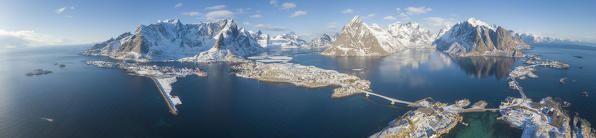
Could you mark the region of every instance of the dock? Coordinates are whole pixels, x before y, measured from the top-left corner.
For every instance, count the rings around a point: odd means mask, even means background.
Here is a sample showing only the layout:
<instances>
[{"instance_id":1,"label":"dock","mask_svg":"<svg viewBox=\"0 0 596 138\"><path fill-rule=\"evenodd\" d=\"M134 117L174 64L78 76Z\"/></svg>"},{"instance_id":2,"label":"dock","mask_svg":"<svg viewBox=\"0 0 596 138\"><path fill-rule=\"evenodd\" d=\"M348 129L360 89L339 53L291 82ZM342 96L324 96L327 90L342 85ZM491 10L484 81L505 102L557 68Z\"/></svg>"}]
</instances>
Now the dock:
<instances>
[{"instance_id":1,"label":"dock","mask_svg":"<svg viewBox=\"0 0 596 138\"><path fill-rule=\"evenodd\" d=\"M170 113L174 114L172 115L177 115L178 113L178 112L174 104L169 97L169 96L161 86L161 84L153 77L148 77L151 78L153 80L156 86L157 87L161 94L168 106Z\"/></svg>"}]
</instances>

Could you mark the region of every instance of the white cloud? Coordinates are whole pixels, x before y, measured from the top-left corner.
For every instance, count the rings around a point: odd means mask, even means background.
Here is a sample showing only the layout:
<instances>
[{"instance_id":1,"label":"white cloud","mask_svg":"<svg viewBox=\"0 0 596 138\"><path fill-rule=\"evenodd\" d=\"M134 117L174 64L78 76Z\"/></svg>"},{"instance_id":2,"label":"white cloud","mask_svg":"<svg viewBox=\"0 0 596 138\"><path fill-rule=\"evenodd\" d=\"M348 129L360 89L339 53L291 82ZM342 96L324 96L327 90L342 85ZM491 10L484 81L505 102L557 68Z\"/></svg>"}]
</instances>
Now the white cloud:
<instances>
[{"instance_id":1,"label":"white cloud","mask_svg":"<svg viewBox=\"0 0 596 138\"><path fill-rule=\"evenodd\" d=\"M234 17L234 13L228 10L216 10L218 11L214 11L208 12L205 16L205 18L209 20L226 18L232 18Z\"/></svg>"},{"instance_id":2,"label":"white cloud","mask_svg":"<svg viewBox=\"0 0 596 138\"><path fill-rule=\"evenodd\" d=\"M54 38L47 35L41 34L36 32L32 30L10 31L0 29L0 48L10 48L23 47L42 46L47 45L70 44L74 44L71 42L69 43L65 42L65 39Z\"/></svg>"},{"instance_id":3,"label":"white cloud","mask_svg":"<svg viewBox=\"0 0 596 138\"><path fill-rule=\"evenodd\" d=\"M284 31L288 30L284 27L278 26L267 24L258 24L254 26L260 30L276 31Z\"/></svg>"},{"instance_id":4,"label":"white cloud","mask_svg":"<svg viewBox=\"0 0 596 138\"><path fill-rule=\"evenodd\" d=\"M245 25L250 25L250 22L246 21L242 23Z\"/></svg>"},{"instance_id":5,"label":"white cloud","mask_svg":"<svg viewBox=\"0 0 596 138\"><path fill-rule=\"evenodd\" d=\"M222 9L226 7L226 5L217 5L208 7L204 8L207 10L215 10Z\"/></svg>"},{"instance_id":6,"label":"white cloud","mask_svg":"<svg viewBox=\"0 0 596 138\"><path fill-rule=\"evenodd\" d=\"M337 29L337 26L333 25L329 25L328 28L331 29Z\"/></svg>"},{"instance_id":7,"label":"white cloud","mask_svg":"<svg viewBox=\"0 0 596 138\"><path fill-rule=\"evenodd\" d=\"M446 19L439 17L428 17L423 19L426 23L428 25L434 27L441 27L445 25L451 25L456 23L455 19Z\"/></svg>"},{"instance_id":8,"label":"white cloud","mask_svg":"<svg viewBox=\"0 0 596 138\"><path fill-rule=\"evenodd\" d=\"M64 7L60 8L55 11L57 14L61 14L67 10L73 10L76 8L73 6L69 6L71 7Z\"/></svg>"},{"instance_id":9,"label":"white cloud","mask_svg":"<svg viewBox=\"0 0 596 138\"><path fill-rule=\"evenodd\" d=\"M284 2L282 5L282 9L291 9L296 7L296 4L292 3Z\"/></svg>"},{"instance_id":10,"label":"white cloud","mask_svg":"<svg viewBox=\"0 0 596 138\"><path fill-rule=\"evenodd\" d=\"M375 14L369 14L366 16L361 17L364 19L370 18L376 16Z\"/></svg>"},{"instance_id":11,"label":"white cloud","mask_svg":"<svg viewBox=\"0 0 596 138\"><path fill-rule=\"evenodd\" d=\"M64 7L62 8L60 8L55 11L57 12L55 13L60 14L66 10L66 8Z\"/></svg>"},{"instance_id":12,"label":"white cloud","mask_svg":"<svg viewBox=\"0 0 596 138\"><path fill-rule=\"evenodd\" d=\"M397 20L395 17L391 16L386 16L382 19L387 20Z\"/></svg>"},{"instance_id":13,"label":"white cloud","mask_svg":"<svg viewBox=\"0 0 596 138\"><path fill-rule=\"evenodd\" d=\"M400 13L399 15L402 20L402 21L407 22L407 21L411 21L411 20L410 16L405 13L401 12L403 13Z\"/></svg>"},{"instance_id":14,"label":"white cloud","mask_svg":"<svg viewBox=\"0 0 596 138\"><path fill-rule=\"evenodd\" d=\"M199 12L193 11L189 11L191 12L184 12L181 14L185 15L192 16L198 16L202 14Z\"/></svg>"},{"instance_id":15,"label":"white cloud","mask_svg":"<svg viewBox=\"0 0 596 138\"><path fill-rule=\"evenodd\" d=\"M410 15L415 15L424 14L430 11L433 11L431 10L433 9L429 8L423 6L421 7L408 7L405 9L407 14Z\"/></svg>"},{"instance_id":16,"label":"white cloud","mask_svg":"<svg viewBox=\"0 0 596 138\"><path fill-rule=\"evenodd\" d=\"M272 5L276 5L275 6L278 4L278 0L271 0L268 2Z\"/></svg>"},{"instance_id":17,"label":"white cloud","mask_svg":"<svg viewBox=\"0 0 596 138\"><path fill-rule=\"evenodd\" d=\"M260 14L257 14L249 16L249 18L260 18L264 17Z\"/></svg>"},{"instance_id":18,"label":"white cloud","mask_svg":"<svg viewBox=\"0 0 596 138\"><path fill-rule=\"evenodd\" d=\"M175 6L175 8L178 8L183 6L183 3L177 3Z\"/></svg>"},{"instance_id":19,"label":"white cloud","mask_svg":"<svg viewBox=\"0 0 596 138\"><path fill-rule=\"evenodd\" d=\"M307 11L295 11L297 12L293 12L295 13L289 17L295 17L305 15L307 14Z\"/></svg>"},{"instance_id":20,"label":"white cloud","mask_svg":"<svg viewBox=\"0 0 596 138\"><path fill-rule=\"evenodd\" d=\"M396 11L400 12L401 10L401 8L396 8Z\"/></svg>"},{"instance_id":21,"label":"white cloud","mask_svg":"<svg viewBox=\"0 0 596 138\"><path fill-rule=\"evenodd\" d=\"M346 9L341 12L345 14L353 13L353 9L349 9L351 8L347 9Z\"/></svg>"}]
</instances>

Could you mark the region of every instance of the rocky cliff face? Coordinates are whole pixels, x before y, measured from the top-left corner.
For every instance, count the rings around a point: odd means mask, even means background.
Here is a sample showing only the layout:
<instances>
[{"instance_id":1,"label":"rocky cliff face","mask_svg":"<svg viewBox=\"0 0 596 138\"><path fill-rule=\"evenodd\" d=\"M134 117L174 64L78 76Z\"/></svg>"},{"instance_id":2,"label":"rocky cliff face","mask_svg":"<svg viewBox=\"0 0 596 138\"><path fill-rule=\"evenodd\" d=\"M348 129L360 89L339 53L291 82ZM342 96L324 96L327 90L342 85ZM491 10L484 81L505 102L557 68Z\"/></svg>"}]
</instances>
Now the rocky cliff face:
<instances>
[{"instance_id":1,"label":"rocky cliff face","mask_svg":"<svg viewBox=\"0 0 596 138\"><path fill-rule=\"evenodd\" d=\"M511 33L514 41L519 49L531 49L531 45L522 38L521 35L512 31Z\"/></svg>"},{"instance_id":2,"label":"rocky cliff face","mask_svg":"<svg viewBox=\"0 0 596 138\"><path fill-rule=\"evenodd\" d=\"M111 39L97 45L82 53L84 54L91 55L108 56L115 59L150 60L172 60L195 61L199 62L208 60L213 61L226 60L219 57L229 57L226 55L233 55L239 57L255 54L263 50L261 47L249 33L242 28L238 27L232 20L220 20L212 22L195 24L183 24L177 19L167 20L159 21L155 24L139 26L133 34L126 33L115 39ZM208 51L220 51L217 56L198 56L201 55L208 55L213 52ZM215 57L202 59L197 57ZM109 44L104 46L104 43Z\"/></svg>"},{"instance_id":3,"label":"rocky cliff face","mask_svg":"<svg viewBox=\"0 0 596 138\"><path fill-rule=\"evenodd\" d=\"M339 56L384 56L390 53L384 49L366 24L361 22L361 21L358 15L352 19L350 23L344 26L339 36L332 46L327 49L321 53L322 55Z\"/></svg>"},{"instance_id":4,"label":"rocky cliff face","mask_svg":"<svg viewBox=\"0 0 596 138\"><path fill-rule=\"evenodd\" d=\"M433 43L438 49L451 55L458 56L494 56L517 57L523 56L522 52L517 46L516 42L512 36L510 31L500 26L492 26L473 18L471 18L466 21L457 24L452 27L442 35L437 38Z\"/></svg>"},{"instance_id":5,"label":"rocky cliff face","mask_svg":"<svg viewBox=\"0 0 596 138\"><path fill-rule=\"evenodd\" d=\"M323 55L346 56L381 56L401 51L410 48L435 48L432 44L434 37L429 30L423 28L418 24L413 22L404 24L396 23L391 24L386 27L381 27L375 24L369 25L361 22L357 15L348 25L344 26L340 35L330 48L329 48L322 53Z\"/></svg>"}]
</instances>

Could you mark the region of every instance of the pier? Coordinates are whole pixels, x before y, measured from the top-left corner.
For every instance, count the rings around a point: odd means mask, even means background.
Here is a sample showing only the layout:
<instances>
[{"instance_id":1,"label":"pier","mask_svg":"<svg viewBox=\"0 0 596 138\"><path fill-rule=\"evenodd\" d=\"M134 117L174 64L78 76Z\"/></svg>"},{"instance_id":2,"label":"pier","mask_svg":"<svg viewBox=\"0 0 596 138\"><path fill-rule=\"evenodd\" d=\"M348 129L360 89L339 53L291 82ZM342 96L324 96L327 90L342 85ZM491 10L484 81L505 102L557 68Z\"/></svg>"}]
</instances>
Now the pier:
<instances>
[{"instance_id":1,"label":"pier","mask_svg":"<svg viewBox=\"0 0 596 138\"><path fill-rule=\"evenodd\" d=\"M156 86L160 92L162 96L167 104L170 111L173 115L177 115L178 113L176 108L174 104L169 97L170 96L166 93L165 92L161 86L161 84L153 77L148 77L151 78L153 80Z\"/></svg>"}]
</instances>

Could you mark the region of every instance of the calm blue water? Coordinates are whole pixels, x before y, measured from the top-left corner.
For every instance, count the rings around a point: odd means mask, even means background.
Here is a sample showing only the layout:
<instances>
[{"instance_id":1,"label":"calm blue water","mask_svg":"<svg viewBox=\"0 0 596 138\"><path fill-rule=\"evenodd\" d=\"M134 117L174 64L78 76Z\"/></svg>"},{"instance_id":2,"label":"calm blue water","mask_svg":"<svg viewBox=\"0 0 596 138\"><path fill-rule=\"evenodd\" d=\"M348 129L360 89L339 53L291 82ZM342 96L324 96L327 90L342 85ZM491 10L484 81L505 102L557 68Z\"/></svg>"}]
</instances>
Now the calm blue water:
<instances>
[{"instance_id":1,"label":"calm blue water","mask_svg":"<svg viewBox=\"0 0 596 138\"><path fill-rule=\"evenodd\" d=\"M338 99L330 98L331 87L311 89L298 87L283 83L268 83L234 77L228 65L223 63L207 64L155 63L151 64L183 66L198 66L210 75L204 78L193 76L179 79L173 86L173 93L181 97L183 103L178 116L171 115L156 87L149 78L134 76L128 76L126 72L116 69L103 69L85 65L83 61L104 59L77 55L86 47L53 47L43 48L0 51L0 137L187 137L366 137L384 128L388 122L407 112L408 108L374 98L368 99L362 96L354 96ZM513 66L520 64L520 60L509 58L453 58L436 51L428 50L407 51L385 57L330 57L318 55L315 50L268 51L269 55L290 55L294 58L291 62L349 73L372 81L371 89L380 94L404 100L413 101L428 97L444 102L452 103L456 100L466 98L475 101L486 100L490 107L497 107L500 101L509 96L520 96L506 86L506 75ZM572 103L568 109L595 123L594 110L594 96L582 97L580 91L591 91L595 89L596 68L596 52L594 48L550 46L536 48L527 52L540 54L547 58L559 60L571 64L571 70L540 69L537 74L541 78L522 81L528 97L537 100L546 96L558 97ZM466 115L465 121L470 123L470 127L458 126L448 137L463 137L475 133L485 132L491 136L511 137L520 135L521 131L503 126L504 122L493 119L496 113L475 113ZM24 74L38 68L52 70L51 74L29 77ZM562 85L557 81L562 77L578 80ZM351 69L367 67L365 72L356 72ZM63 69L54 63L66 64ZM55 119L51 122L39 118ZM584 56L579 59L572 56Z\"/></svg>"}]
</instances>

